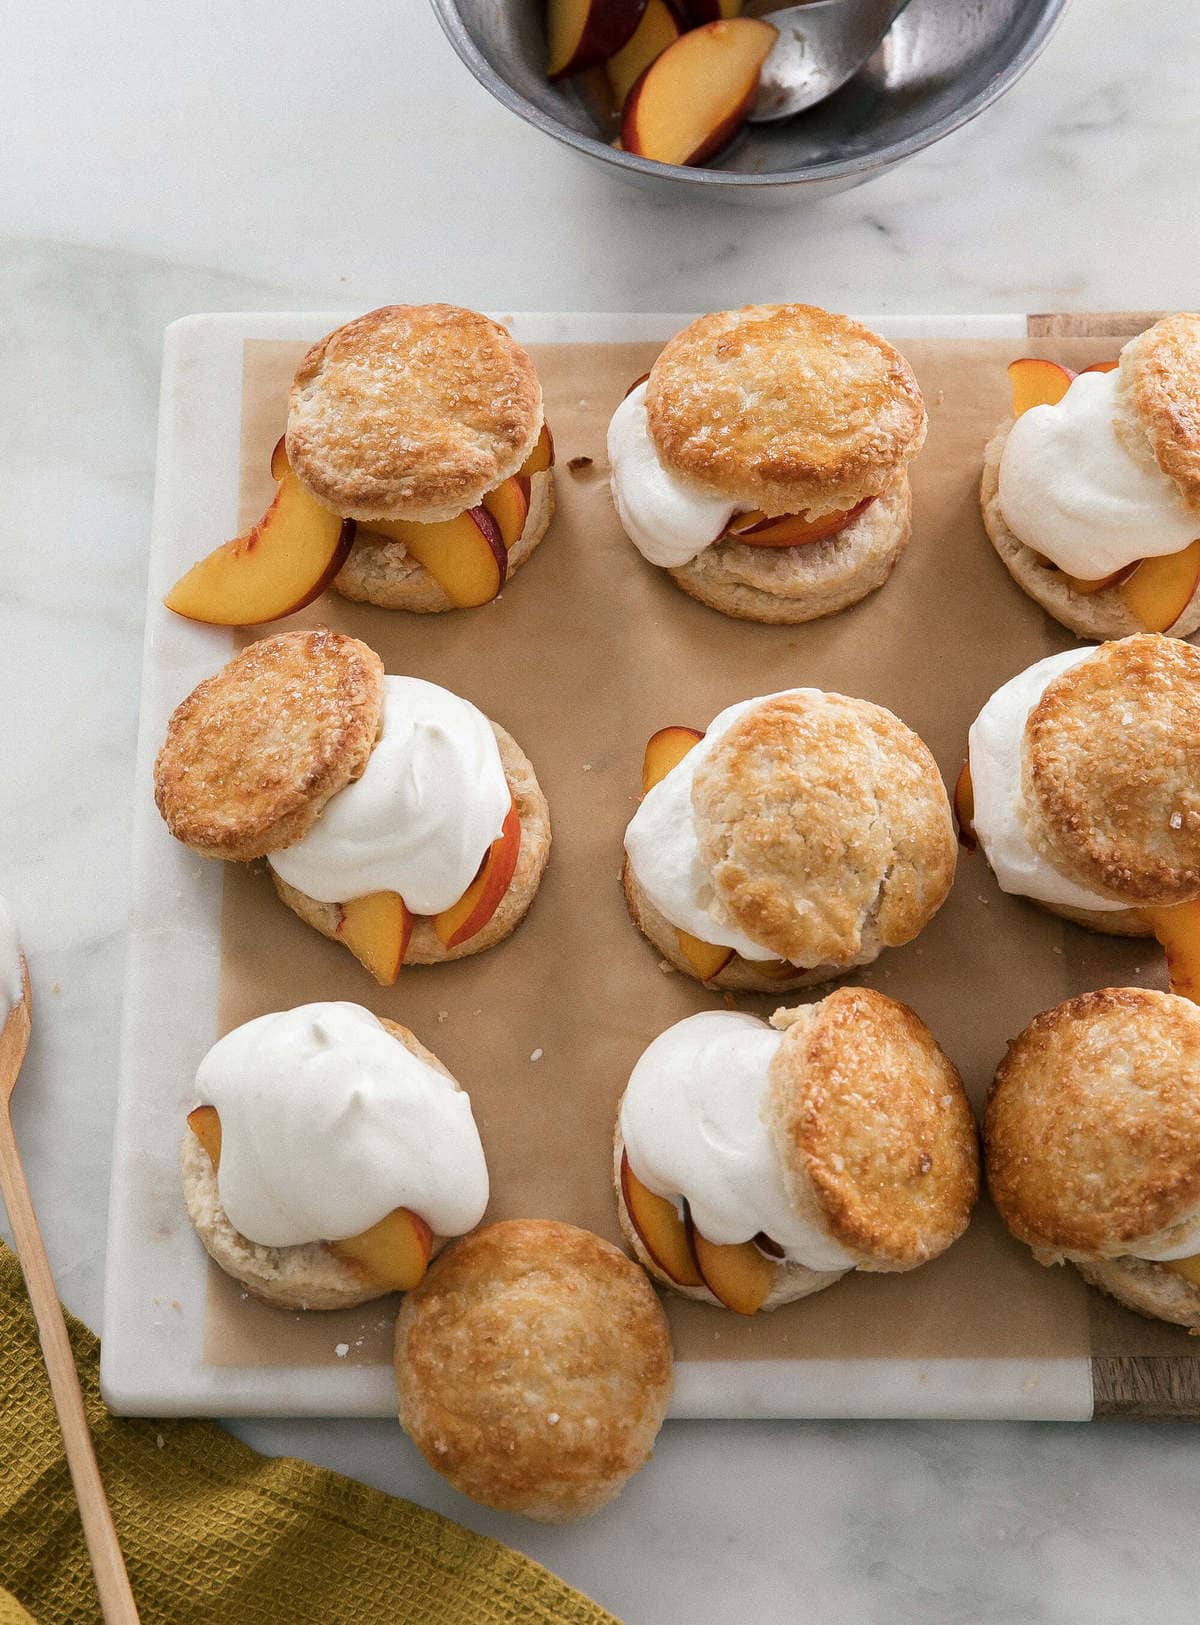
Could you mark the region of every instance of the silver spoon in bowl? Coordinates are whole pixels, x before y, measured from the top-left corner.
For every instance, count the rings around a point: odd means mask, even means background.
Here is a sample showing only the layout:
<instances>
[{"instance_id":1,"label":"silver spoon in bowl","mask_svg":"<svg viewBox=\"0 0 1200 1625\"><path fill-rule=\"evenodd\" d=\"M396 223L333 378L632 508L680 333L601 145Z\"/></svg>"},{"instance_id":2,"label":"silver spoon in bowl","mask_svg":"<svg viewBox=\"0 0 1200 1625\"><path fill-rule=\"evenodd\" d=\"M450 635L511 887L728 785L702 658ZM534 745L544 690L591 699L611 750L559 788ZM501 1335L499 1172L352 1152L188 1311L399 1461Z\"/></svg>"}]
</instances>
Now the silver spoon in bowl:
<instances>
[{"instance_id":1,"label":"silver spoon in bowl","mask_svg":"<svg viewBox=\"0 0 1200 1625\"><path fill-rule=\"evenodd\" d=\"M774 122L806 110L833 94L857 72L877 47L909 0L813 0L764 14L763 19L780 32L762 69L757 94L748 116L751 123Z\"/></svg>"}]
</instances>

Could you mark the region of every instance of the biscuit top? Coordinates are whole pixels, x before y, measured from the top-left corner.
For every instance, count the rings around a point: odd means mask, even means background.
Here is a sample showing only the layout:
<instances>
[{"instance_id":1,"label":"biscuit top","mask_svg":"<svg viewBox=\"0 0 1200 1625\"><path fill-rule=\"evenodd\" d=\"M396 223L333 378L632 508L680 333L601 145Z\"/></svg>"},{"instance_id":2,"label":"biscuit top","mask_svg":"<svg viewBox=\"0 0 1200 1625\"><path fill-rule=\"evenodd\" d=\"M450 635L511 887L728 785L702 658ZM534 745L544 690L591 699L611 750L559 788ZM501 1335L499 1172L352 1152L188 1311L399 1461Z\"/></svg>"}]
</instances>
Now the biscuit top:
<instances>
[{"instance_id":1,"label":"biscuit top","mask_svg":"<svg viewBox=\"0 0 1200 1625\"><path fill-rule=\"evenodd\" d=\"M1031 843L1073 881L1131 904L1168 905L1200 896L1200 652L1185 642L1157 634L1141 634L1101 645L1092 655L1053 679L1027 717L1023 741L1021 789Z\"/></svg>"},{"instance_id":2,"label":"biscuit top","mask_svg":"<svg viewBox=\"0 0 1200 1625\"><path fill-rule=\"evenodd\" d=\"M1200 516L1200 313L1179 313L1165 317L1124 346L1120 359L1120 390L1130 412L1116 422L1117 431L1132 453L1145 455L1148 448L1159 468L1175 482L1188 505Z\"/></svg>"},{"instance_id":3,"label":"biscuit top","mask_svg":"<svg viewBox=\"0 0 1200 1625\"><path fill-rule=\"evenodd\" d=\"M484 494L518 471L537 440L542 421L542 392L530 358L501 326L482 315L453 305L386 306L346 324L315 344L302 360L290 390L286 448L293 472L318 500L342 515L366 521L386 518L430 522L446 519L480 502Z\"/></svg>"},{"instance_id":4,"label":"biscuit top","mask_svg":"<svg viewBox=\"0 0 1200 1625\"><path fill-rule=\"evenodd\" d=\"M806 305L765 305L702 316L668 342L651 369L645 400L651 437L665 467L749 508L820 515L849 508L882 491L925 441L926 417L919 387L908 363L891 345L855 321Z\"/></svg>"},{"instance_id":5,"label":"biscuit top","mask_svg":"<svg viewBox=\"0 0 1200 1625\"><path fill-rule=\"evenodd\" d=\"M848 966L914 937L945 900L954 875L956 848L947 795L933 758L924 743L892 713L870 702L815 690L792 690L765 699L740 715L701 760L693 781L692 801L699 852L722 908L753 941L795 964Z\"/></svg>"},{"instance_id":6,"label":"biscuit top","mask_svg":"<svg viewBox=\"0 0 1200 1625\"><path fill-rule=\"evenodd\" d=\"M1087 1258L1138 1255L1142 1245L1159 1252L1172 1231L1200 1217L1200 1007L1180 997L1146 989L1112 988L1080 995L1038 1016L1012 1044L998 1071L986 1106L984 1131L989 1188L1012 1233L1039 1250Z\"/></svg>"},{"instance_id":7,"label":"biscuit top","mask_svg":"<svg viewBox=\"0 0 1200 1625\"><path fill-rule=\"evenodd\" d=\"M245 862L301 839L331 797L363 772L379 728L385 676L380 658L359 640L324 629L283 633L251 644L214 675L201 683L174 711L155 766L155 801L173 836L204 856Z\"/></svg>"},{"instance_id":8,"label":"biscuit top","mask_svg":"<svg viewBox=\"0 0 1200 1625\"><path fill-rule=\"evenodd\" d=\"M975 1122L957 1071L911 1009L867 988L841 988L817 1004L777 1011L771 1020L785 1035L773 1062L764 1110L799 1211L812 1213L813 1204L832 1237L859 1257L859 1267L896 1271L917 1266L946 1249L965 1228L979 1189L979 1163Z\"/></svg>"}]
</instances>

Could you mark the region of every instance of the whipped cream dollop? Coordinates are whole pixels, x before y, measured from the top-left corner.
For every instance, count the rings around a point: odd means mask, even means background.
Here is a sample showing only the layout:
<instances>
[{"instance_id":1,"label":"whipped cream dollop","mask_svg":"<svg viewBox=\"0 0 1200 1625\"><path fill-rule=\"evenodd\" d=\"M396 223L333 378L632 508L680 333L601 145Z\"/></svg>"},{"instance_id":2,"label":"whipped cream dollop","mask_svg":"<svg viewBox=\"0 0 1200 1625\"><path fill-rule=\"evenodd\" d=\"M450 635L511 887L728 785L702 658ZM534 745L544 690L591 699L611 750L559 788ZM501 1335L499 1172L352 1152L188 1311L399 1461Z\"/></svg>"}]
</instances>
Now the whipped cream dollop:
<instances>
[{"instance_id":1,"label":"whipped cream dollop","mask_svg":"<svg viewBox=\"0 0 1200 1625\"><path fill-rule=\"evenodd\" d=\"M1024 830L1022 789L1022 745L1026 721L1052 680L1095 654L1095 646L1084 646L1040 660L1002 686L986 703L969 732L968 754L974 795L973 828L1002 890L1059 906L1111 912L1128 906L1089 891L1057 871L1032 846Z\"/></svg>"},{"instance_id":2,"label":"whipped cream dollop","mask_svg":"<svg viewBox=\"0 0 1200 1625\"><path fill-rule=\"evenodd\" d=\"M1140 1243L1132 1256L1155 1262L1168 1262L1190 1257L1200 1254L1200 1214L1197 1214L1178 1234L1172 1242L1154 1245L1152 1241Z\"/></svg>"},{"instance_id":3,"label":"whipped cream dollop","mask_svg":"<svg viewBox=\"0 0 1200 1625\"><path fill-rule=\"evenodd\" d=\"M607 440L613 501L626 533L649 562L669 569L690 562L723 534L738 505L670 472L662 465L650 434L645 404L646 382L641 383L626 396L611 419Z\"/></svg>"},{"instance_id":4,"label":"whipped cream dollop","mask_svg":"<svg viewBox=\"0 0 1200 1625\"><path fill-rule=\"evenodd\" d=\"M0 896L0 1025L23 998L24 990L20 937L14 917L5 899Z\"/></svg>"},{"instance_id":5,"label":"whipped cream dollop","mask_svg":"<svg viewBox=\"0 0 1200 1625\"><path fill-rule=\"evenodd\" d=\"M441 687L417 678L386 676L381 732L362 775L332 797L314 827L297 843L268 855L268 861L284 881L319 902L343 902L379 891L396 891L415 915L435 915L455 903L471 883L489 846L500 834L512 800L496 738L488 719L472 704Z\"/></svg>"},{"instance_id":6,"label":"whipped cream dollop","mask_svg":"<svg viewBox=\"0 0 1200 1625\"><path fill-rule=\"evenodd\" d=\"M221 1203L233 1226L250 1240L270 1247L350 1238L368 1229L397 1207L407 1207L443 1237L464 1234L481 1221L489 1197L488 1172L468 1097L449 1077L413 1054L360 1005L336 1002L310 1004L251 1020L220 1039L201 1061L195 1082L202 1102L216 1107L222 1130L218 1186Z\"/></svg>"},{"instance_id":7,"label":"whipped cream dollop","mask_svg":"<svg viewBox=\"0 0 1200 1625\"><path fill-rule=\"evenodd\" d=\"M788 1197L780 1160L762 1115L770 1067L784 1036L754 1016L737 1012L709 1011L682 1020L654 1039L634 1067L620 1108L619 1126L633 1174L653 1192L669 1199L686 1198L698 1231L713 1244L741 1244L762 1231L783 1248L787 1259L818 1271L852 1268L857 1260L830 1236L798 1213Z\"/></svg>"},{"instance_id":8,"label":"whipped cream dollop","mask_svg":"<svg viewBox=\"0 0 1200 1625\"><path fill-rule=\"evenodd\" d=\"M1184 501L1175 482L1159 468L1147 446L1145 458L1133 456L1114 430L1119 370L1108 373L1079 373L1058 405L1040 405L1027 410L1015 421L1004 447L999 470L999 505L1006 523L1019 540L1072 576L1098 580L1143 558L1176 553L1200 535L1200 518Z\"/></svg>"},{"instance_id":9,"label":"whipped cream dollop","mask_svg":"<svg viewBox=\"0 0 1200 1625\"><path fill-rule=\"evenodd\" d=\"M722 734L745 712L775 695L754 698L728 707L713 718L703 739L656 785L647 792L625 831L624 846L635 877L658 911L673 925L710 944L729 947L747 960L768 961L780 956L752 940L728 917L715 893L708 870L701 859L692 803L692 788L696 772ZM817 690L781 691L817 694Z\"/></svg>"}]
</instances>

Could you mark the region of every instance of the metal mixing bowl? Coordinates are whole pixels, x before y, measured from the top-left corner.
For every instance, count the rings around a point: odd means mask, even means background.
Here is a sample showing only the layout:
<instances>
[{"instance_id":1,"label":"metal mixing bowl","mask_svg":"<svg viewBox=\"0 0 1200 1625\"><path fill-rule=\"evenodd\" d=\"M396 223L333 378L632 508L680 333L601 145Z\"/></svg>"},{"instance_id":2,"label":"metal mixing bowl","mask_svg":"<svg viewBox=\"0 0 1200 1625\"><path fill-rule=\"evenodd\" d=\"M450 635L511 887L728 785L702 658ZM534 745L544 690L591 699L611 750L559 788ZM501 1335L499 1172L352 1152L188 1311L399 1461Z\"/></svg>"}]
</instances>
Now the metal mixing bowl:
<instances>
[{"instance_id":1,"label":"metal mixing bowl","mask_svg":"<svg viewBox=\"0 0 1200 1625\"><path fill-rule=\"evenodd\" d=\"M471 72L503 104L531 124L631 181L679 196L789 202L850 189L927 146L973 118L1012 84L1044 48L1068 0L912 0L876 53L857 76L826 102L788 122L746 127L726 151L704 167L691 168L655 163L616 149L584 81L549 82L545 75L544 0L431 0L444 31Z\"/></svg>"}]
</instances>

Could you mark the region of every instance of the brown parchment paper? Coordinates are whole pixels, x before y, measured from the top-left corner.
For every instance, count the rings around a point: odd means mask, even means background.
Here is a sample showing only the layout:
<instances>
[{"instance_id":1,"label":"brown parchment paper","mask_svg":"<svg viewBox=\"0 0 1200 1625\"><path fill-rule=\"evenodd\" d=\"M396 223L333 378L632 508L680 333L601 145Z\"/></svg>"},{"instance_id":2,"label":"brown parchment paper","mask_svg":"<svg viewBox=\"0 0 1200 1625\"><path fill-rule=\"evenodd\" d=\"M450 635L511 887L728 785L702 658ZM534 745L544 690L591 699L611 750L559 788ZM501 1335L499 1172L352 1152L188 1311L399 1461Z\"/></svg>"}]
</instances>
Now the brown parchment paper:
<instances>
[{"instance_id":1,"label":"brown parchment paper","mask_svg":"<svg viewBox=\"0 0 1200 1625\"><path fill-rule=\"evenodd\" d=\"M976 710L1006 678L1074 640L1014 586L984 537L976 495L982 444L1008 407L1007 361L1020 353L1047 354L1077 366L1116 353L1114 339L1041 339L1022 342L945 340L904 344L930 407L929 441L914 467L913 540L888 585L850 612L794 629L732 621L692 601L639 556L620 531L606 490L605 425L618 399L655 356L657 345L561 345L535 349L557 447L558 514L546 541L493 605L427 618L350 604L331 592L286 625L329 623L374 645L390 672L418 674L463 694L510 730L532 758L550 803L555 837L549 868L528 920L499 948L446 967L404 969L395 988L379 989L344 949L314 934L276 900L265 866L227 868L222 939L221 1031L260 1014L314 999L350 999L412 1027L469 1090L489 1163L493 1195L488 1217L557 1216L619 1241L609 1172L614 1107L637 1055L662 1028L718 999L684 975L667 973L627 916L619 882L623 829L637 802L644 740L668 722L702 727L732 701L802 683L840 690L888 705L927 741L952 786ZM1045 1270L1007 1236L985 1200L963 1239L938 1261L907 1275L853 1275L818 1296L753 1320L667 1296L676 1352L682 1360L1087 1356L1093 1326L1108 1350L1189 1353L1187 1336L1108 1307L1068 1269ZM1162 982L1157 949L1081 931L999 891L980 855L962 856L951 899L915 944L888 953L857 979L914 1005L956 1062L978 1107L1006 1043L1038 1012L1088 986ZM206 1358L214 1364L287 1365L388 1360L394 1304L387 1300L348 1313L291 1315L258 1305L213 1267L207 1308ZM254 519L272 494L267 456L283 424L287 385L303 345L249 340L244 353L242 519ZM743 994L737 1005L766 1016L779 1000Z\"/></svg>"}]
</instances>

